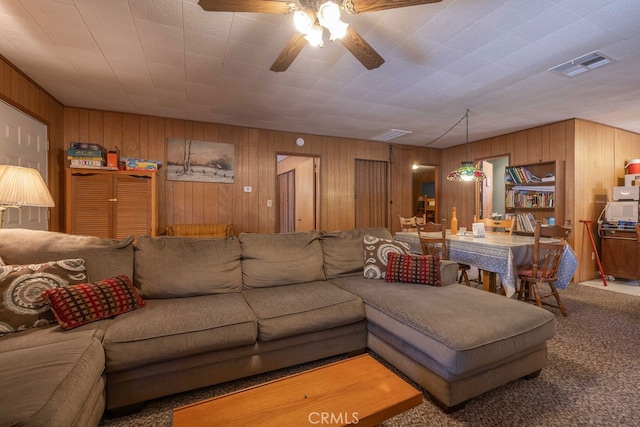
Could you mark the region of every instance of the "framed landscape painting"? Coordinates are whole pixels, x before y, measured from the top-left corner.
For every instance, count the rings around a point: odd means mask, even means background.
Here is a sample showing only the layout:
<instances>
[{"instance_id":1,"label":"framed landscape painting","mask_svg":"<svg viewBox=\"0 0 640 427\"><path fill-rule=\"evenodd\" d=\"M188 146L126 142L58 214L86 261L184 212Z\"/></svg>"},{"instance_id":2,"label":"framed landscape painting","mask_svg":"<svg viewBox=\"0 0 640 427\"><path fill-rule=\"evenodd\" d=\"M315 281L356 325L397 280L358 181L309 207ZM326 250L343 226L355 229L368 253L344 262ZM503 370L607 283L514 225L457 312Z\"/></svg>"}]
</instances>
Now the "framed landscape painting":
<instances>
[{"instance_id":1,"label":"framed landscape painting","mask_svg":"<svg viewBox=\"0 0 640 427\"><path fill-rule=\"evenodd\" d=\"M177 181L213 182L222 183L234 183L234 153L235 146L231 144L176 138L167 138L167 179Z\"/></svg>"}]
</instances>

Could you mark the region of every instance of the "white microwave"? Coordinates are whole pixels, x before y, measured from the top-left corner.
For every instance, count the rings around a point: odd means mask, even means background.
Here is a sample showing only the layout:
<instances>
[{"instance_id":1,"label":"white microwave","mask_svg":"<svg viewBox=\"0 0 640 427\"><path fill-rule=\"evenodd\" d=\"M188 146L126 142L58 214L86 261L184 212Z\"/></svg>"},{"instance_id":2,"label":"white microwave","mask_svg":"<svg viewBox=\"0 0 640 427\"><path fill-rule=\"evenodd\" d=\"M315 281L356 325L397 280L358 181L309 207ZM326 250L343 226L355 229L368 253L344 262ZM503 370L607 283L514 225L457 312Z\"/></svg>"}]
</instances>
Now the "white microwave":
<instances>
[{"instance_id":1,"label":"white microwave","mask_svg":"<svg viewBox=\"0 0 640 427\"><path fill-rule=\"evenodd\" d=\"M632 200L636 200L636 201L640 199L640 187L636 186L617 186L613 188L613 200L617 201Z\"/></svg>"},{"instance_id":2,"label":"white microwave","mask_svg":"<svg viewBox=\"0 0 640 427\"><path fill-rule=\"evenodd\" d=\"M638 202L634 201L616 201L612 202L609 202L605 210L605 217L608 222L638 222Z\"/></svg>"}]
</instances>

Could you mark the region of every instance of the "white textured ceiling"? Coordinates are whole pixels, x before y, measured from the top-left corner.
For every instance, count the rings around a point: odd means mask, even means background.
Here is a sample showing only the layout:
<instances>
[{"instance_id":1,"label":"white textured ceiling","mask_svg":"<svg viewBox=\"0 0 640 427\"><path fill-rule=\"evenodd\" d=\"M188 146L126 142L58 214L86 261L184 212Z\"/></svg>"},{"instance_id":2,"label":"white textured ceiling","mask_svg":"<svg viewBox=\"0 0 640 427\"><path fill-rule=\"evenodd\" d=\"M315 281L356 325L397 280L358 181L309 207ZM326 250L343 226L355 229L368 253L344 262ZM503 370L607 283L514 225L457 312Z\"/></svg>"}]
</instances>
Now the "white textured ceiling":
<instances>
[{"instance_id":1,"label":"white textured ceiling","mask_svg":"<svg viewBox=\"0 0 640 427\"><path fill-rule=\"evenodd\" d=\"M464 123L433 143L469 110L469 132L471 141L574 117L586 119L640 133L640 0L445 0L438 3L342 17L387 61L378 69L368 71L339 43L326 41L322 49L306 46L288 70L277 74L268 69L294 33L291 15L204 12L194 0L0 0L0 53L65 105L304 133L366 139L392 128L412 131L393 142L442 148L464 143ZM549 68L595 50L615 59L614 63L569 79L549 72Z\"/></svg>"}]
</instances>

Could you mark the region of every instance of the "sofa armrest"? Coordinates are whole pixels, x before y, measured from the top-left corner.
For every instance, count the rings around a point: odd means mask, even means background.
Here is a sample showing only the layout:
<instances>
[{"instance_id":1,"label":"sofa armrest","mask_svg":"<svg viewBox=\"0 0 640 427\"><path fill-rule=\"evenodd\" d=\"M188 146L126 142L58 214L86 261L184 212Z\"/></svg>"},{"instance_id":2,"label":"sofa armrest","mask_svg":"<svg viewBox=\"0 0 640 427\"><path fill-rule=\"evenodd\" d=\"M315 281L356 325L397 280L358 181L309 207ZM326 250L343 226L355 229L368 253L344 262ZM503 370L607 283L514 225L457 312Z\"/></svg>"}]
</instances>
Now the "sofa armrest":
<instances>
[{"instance_id":1,"label":"sofa armrest","mask_svg":"<svg viewBox=\"0 0 640 427\"><path fill-rule=\"evenodd\" d=\"M457 283L458 271L458 263L454 261L446 260L440 260L440 267L441 285L443 286L455 283Z\"/></svg>"}]
</instances>

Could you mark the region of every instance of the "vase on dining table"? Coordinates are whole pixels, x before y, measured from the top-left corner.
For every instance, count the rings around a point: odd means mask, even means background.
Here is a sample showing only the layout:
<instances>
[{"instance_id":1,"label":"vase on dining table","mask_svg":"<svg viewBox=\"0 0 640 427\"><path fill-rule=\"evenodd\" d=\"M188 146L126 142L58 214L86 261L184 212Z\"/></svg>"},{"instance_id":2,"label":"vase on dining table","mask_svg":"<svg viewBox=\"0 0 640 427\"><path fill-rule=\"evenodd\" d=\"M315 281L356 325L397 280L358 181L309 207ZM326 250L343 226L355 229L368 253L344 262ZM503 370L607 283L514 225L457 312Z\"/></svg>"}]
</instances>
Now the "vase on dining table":
<instances>
[{"instance_id":1,"label":"vase on dining table","mask_svg":"<svg viewBox=\"0 0 640 427\"><path fill-rule=\"evenodd\" d=\"M450 226L451 230L451 235L456 235L458 231L458 222L457 218L456 209L457 208L453 207L451 222Z\"/></svg>"}]
</instances>

